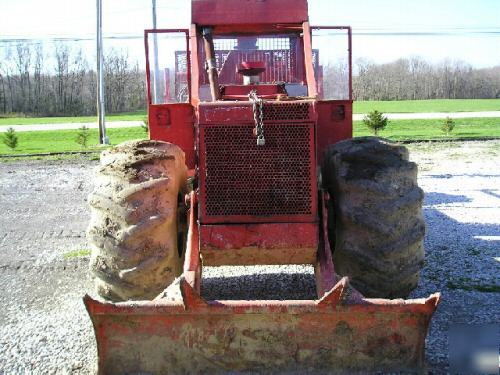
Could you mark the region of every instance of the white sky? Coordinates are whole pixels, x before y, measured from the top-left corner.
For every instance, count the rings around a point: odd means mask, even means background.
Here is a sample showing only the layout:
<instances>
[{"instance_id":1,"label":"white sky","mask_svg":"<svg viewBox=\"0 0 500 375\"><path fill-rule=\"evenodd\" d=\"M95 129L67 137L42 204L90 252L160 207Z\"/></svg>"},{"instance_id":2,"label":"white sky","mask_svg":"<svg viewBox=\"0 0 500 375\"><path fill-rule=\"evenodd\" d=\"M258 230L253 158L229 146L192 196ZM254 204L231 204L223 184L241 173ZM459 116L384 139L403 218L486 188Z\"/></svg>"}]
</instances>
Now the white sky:
<instances>
[{"instance_id":1,"label":"white sky","mask_svg":"<svg viewBox=\"0 0 500 375\"><path fill-rule=\"evenodd\" d=\"M309 0L310 18L312 25L351 25L354 31L353 48L354 58L364 57L379 62L387 62L402 57L418 55L435 62L447 59L460 59L479 67L500 65L500 0L343 0ZM82 46L90 60L94 57L95 13L95 0L0 0L0 57L8 44L6 40L14 38L48 39L56 37L72 38L90 38L87 42L75 42L75 46ZM103 0L104 36L142 36L143 29L151 27L151 0ZM190 0L157 0L159 28L187 27L190 19ZM106 39L104 43L106 48L112 47L126 49L131 57L143 63L143 43L141 39L127 40ZM446 32L448 35L412 35L413 32Z\"/></svg>"}]
</instances>

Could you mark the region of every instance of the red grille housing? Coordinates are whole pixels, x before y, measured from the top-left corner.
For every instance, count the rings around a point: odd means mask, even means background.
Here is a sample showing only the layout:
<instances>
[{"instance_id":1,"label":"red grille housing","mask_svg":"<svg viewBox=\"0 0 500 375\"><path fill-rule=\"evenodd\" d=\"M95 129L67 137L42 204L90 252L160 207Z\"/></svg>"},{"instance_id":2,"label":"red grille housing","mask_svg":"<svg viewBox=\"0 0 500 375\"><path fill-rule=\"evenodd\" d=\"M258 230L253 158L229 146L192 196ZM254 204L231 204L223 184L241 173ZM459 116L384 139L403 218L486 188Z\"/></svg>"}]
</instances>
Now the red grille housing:
<instances>
[{"instance_id":1,"label":"red grille housing","mask_svg":"<svg viewBox=\"0 0 500 375\"><path fill-rule=\"evenodd\" d=\"M316 220L317 206L314 122L310 121L311 110L309 102L293 102L275 103L266 102L264 109L265 146L257 146L254 134L254 123L248 121L252 116L252 106L246 102L243 109L239 103L239 111L230 111L227 105L200 105L200 119L214 119L213 123L199 123L200 211L200 223L292 222L311 222ZM202 116L205 108L210 116Z\"/></svg>"}]
</instances>

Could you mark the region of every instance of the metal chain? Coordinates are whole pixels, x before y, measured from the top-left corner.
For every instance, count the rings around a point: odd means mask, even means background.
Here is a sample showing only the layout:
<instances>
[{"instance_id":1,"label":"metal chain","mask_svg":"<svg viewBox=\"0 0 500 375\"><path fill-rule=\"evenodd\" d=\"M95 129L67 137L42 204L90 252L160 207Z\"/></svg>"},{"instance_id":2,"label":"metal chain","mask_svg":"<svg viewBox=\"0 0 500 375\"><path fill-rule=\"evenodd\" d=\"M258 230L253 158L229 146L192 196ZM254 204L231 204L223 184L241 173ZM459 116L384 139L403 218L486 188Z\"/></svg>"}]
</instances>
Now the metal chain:
<instances>
[{"instance_id":1,"label":"metal chain","mask_svg":"<svg viewBox=\"0 0 500 375\"><path fill-rule=\"evenodd\" d=\"M253 112L255 124L255 134L257 137L257 146L264 146L265 144L264 132L263 119L263 100L257 96L256 90L252 90L248 95L249 99L253 104Z\"/></svg>"}]
</instances>

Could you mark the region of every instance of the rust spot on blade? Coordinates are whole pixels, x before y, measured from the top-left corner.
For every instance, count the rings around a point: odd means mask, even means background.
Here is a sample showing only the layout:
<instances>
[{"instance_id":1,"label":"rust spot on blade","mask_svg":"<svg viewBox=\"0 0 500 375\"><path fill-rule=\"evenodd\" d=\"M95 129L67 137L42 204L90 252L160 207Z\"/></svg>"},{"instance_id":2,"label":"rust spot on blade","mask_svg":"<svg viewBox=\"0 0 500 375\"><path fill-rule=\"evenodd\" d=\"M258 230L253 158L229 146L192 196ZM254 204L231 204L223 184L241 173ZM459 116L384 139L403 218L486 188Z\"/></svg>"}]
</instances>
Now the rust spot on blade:
<instances>
[{"instance_id":1,"label":"rust spot on blade","mask_svg":"<svg viewBox=\"0 0 500 375\"><path fill-rule=\"evenodd\" d=\"M341 303L349 284L349 280L347 276L340 279L334 287L321 298L318 302L318 306L321 307L331 306L334 307Z\"/></svg>"}]
</instances>

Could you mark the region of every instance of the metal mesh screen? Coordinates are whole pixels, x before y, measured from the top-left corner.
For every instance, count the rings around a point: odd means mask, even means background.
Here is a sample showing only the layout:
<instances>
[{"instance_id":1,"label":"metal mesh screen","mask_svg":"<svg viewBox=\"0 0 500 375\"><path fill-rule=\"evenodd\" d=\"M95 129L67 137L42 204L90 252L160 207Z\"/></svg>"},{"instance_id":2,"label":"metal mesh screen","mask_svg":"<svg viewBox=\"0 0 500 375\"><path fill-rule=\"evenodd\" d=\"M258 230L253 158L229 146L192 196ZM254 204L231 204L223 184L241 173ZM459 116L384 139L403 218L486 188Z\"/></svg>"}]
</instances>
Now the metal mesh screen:
<instances>
[{"instance_id":1,"label":"metal mesh screen","mask_svg":"<svg viewBox=\"0 0 500 375\"><path fill-rule=\"evenodd\" d=\"M270 124L265 127L266 147L258 147L253 133L254 125L232 125L208 126L204 128L203 139L206 158L204 167L205 171L205 199L203 211L206 216L249 215L283 215L312 214L311 167L311 138L313 130L311 124L299 124Z\"/></svg>"},{"instance_id":2,"label":"metal mesh screen","mask_svg":"<svg viewBox=\"0 0 500 375\"><path fill-rule=\"evenodd\" d=\"M289 52L285 51L260 51L262 56L267 65L268 60L284 59L282 58L288 56ZM186 56L186 52L182 51L176 51L176 72L187 72ZM215 55L216 65L219 72L227 57L231 51L231 49L225 50L217 50L216 48ZM318 61L318 50L313 50L312 52L314 72L316 72L319 68ZM208 83L208 76L203 68L200 73L200 80L202 84ZM303 67L296 64L295 68L297 72L297 80L300 80L303 72ZM287 81L276 79L281 77L277 76L269 78L273 80L270 82ZM250 57L254 60L260 61L257 54L252 56L246 56L246 59ZM291 68L292 59L290 59L289 68ZM203 55L202 64L204 60L204 53ZM243 57L241 61L244 61Z\"/></svg>"},{"instance_id":3,"label":"metal mesh screen","mask_svg":"<svg viewBox=\"0 0 500 375\"><path fill-rule=\"evenodd\" d=\"M237 45L237 39L235 38L222 38L218 39L214 39L214 49L217 51L225 51L234 50Z\"/></svg>"},{"instance_id":4,"label":"metal mesh screen","mask_svg":"<svg viewBox=\"0 0 500 375\"><path fill-rule=\"evenodd\" d=\"M271 103L264 103L264 121L273 121L300 120L306 120L310 118L309 111L310 106L309 103L299 102L285 102L281 103L277 102Z\"/></svg>"},{"instance_id":5,"label":"metal mesh screen","mask_svg":"<svg viewBox=\"0 0 500 375\"><path fill-rule=\"evenodd\" d=\"M242 76L235 71L237 66L244 61L264 61L266 65L266 71L260 74L260 81L265 83L280 82L298 83L302 82L304 73L302 64L298 63L297 55L300 53L297 42L298 36L281 36L261 36L254 38L249 44L247 39L253 39L250 37L230 38L218 38L214 39L216 66L219 73L219 83L224 84L242 84L243 80ZM201 84L207 84L209 80L205 72L201 72ZM205 54L203 48L201 48L201 61L205 61Z\"/></svg>"}]
</instances>

